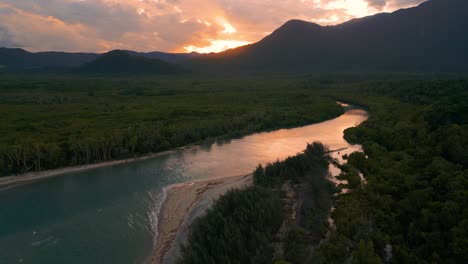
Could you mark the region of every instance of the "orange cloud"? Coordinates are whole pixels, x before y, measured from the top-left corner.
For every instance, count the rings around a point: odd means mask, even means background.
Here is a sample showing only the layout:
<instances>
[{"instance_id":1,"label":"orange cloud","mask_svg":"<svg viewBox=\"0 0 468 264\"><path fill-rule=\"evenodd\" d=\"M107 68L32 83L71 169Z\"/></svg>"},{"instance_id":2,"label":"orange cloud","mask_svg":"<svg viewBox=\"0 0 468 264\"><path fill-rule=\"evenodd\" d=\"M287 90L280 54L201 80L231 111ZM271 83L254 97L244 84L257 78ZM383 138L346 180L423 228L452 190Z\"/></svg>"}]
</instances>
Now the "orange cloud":
<instances>
[{"instance_id":1,"label":"orange cloud","mask_svg":"<svg viewBox=\"0 0 468 264\"><path fill-rule=\"evenodd\" d=\"M415 6L425 0L247 0L226 0L46 0L38 2L37 0L1 0L0 7L0 44L9 45L13 43L34 51L50 50L73 51L103 51L113 49L128 49L140 51L181 51L216 52L258 41L289 19L300 19L325 25L341 23L352 18L364 16L383 11L392 11L401 7Z\"/></svg>"}]
</instances>

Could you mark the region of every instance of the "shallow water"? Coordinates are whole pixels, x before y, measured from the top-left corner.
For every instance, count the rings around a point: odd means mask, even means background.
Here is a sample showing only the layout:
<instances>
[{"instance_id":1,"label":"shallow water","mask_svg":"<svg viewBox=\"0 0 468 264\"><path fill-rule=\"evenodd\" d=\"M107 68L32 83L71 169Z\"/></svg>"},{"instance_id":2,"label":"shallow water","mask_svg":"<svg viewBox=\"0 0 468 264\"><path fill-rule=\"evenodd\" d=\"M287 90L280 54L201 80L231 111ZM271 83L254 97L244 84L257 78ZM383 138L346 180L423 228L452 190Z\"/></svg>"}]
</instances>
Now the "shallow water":
<instances>
[{"instance_id":1,"label":"shallow water","mask_svg":"<svg viewBox=\"0 0 468 264\"><path fill-rule=\"evenodd\" d=\"M255 134L238 139L214 143L168 153L151 159L113 166L49 179L0 192L0 264L19 263L119 263L126 264L143 262L151 253L157 225L157 214L163 199L163 187L173 183L202 179L248 174L260 163L264 164L293 155L305 149L307 142L320 141L328 146L331 150L349 148L333 154L338 159L342 154L361 149L359 146L350 146L343 138L343 131L347 128L358 125L367 119L367 113L360 109L348 109L346 113L338 118L317 124L302 127Z\"/></svg>"}]
</instances>

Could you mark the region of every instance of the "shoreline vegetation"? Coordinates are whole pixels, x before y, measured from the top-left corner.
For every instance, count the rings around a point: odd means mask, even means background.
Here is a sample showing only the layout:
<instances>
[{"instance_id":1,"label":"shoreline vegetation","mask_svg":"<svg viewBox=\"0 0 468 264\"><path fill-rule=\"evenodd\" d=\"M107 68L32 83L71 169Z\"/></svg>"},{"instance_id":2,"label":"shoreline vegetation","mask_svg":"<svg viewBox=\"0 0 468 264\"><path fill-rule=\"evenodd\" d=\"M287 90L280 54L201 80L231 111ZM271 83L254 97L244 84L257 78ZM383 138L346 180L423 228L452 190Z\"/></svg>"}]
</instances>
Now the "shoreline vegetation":
<instances>
[{"instance_id":1,"label":"shoreline vegetation","mask_svg":"<svg viewBox=\"0 0 468 264\"><path fill-rule=\"evenodd\" d=\"M344 156L348 163L340 167L342 171L338 178L347 182L337 187L350 190L341 195L331 195L339 190L332 188L315 200L310 220L302 222L310 226L291 225L299 214L307 210L298 209L301 202L297 175L308 175L301 170L284 168L300 168L306 163L277 162L264 168L260 167L254 172L254 186L245 189L229 191L215 202L205 215L194 222L178 263L185 264L238 262L243 263L271 263L273 259L276 264L319 263L354 263L358 264L405 263L465 263L468 259L467 224L468 219L463 206L467 197L468 118L466 80L422 80L390 81L371 81L364 84L341 84L326 90L327 94L367 107L373 115L360 126L347 129L344 134L348 142L362 144L364 153L357 152ZM333 208L329 219L328 208ZM283 213L272 216L277 210ZM317 189L309 193L320 193ZM279 199L279 204L271 203Z\"/></svg>"},{"instance_id":2,"label":"shoreline vegetation","mask_svg":"<svg viewBox=\"0 0 468 264\"><path fill-rule=\"evenodd\" d=\"M361 85L349 83L329 90L329 93L367 107L372 114L363 125L345 130L345 137L348 142L362 145L364 153L355 153L348 156L344 172L340 178L348 180L351 191L345 195L338 196L331 216L335 224L328 240L319 247L317 263L465 263L468 259L468 217L465 206L468 196L468 161L468 82L464 80L397 80L393 81L374 81ZM365 186L360 183L359 171L365 176Z\"/></svg>"},{"instance_id":3,"label":"shoreline vegetation","mask_svg":"<svg viewBox=\"0 0 468 264\"><path fill-rule=\"evenodd\" d=\"M70 174L84 172L90 170L117 165L130 163L149 159L177 151L197 147L201 143L195 143L168 150L155 153L144 154L140 156L124 159L119 159L106 161L95 163L79 165L41 171L39 172L35 171L31 171L24 174L4 176L0 176L0 191L15 187L20 185L29 184L37 181ZM341 107L346 110L351 106L336 102ZM269 129L267 130L253 132L255 133L259 133L271 131L273 129ZM288 129L292 127L287 127L285 128L277 128L280 129ZM240 137L247 136L248 134L240 135ZM337 117L339 116L333 116L330 120ZM326 119L319 122L327 121ZM305 125L313 125L314 123Z\"/></svg>"},{"instance_id":4,"label":"shoreline vegetation","mask_svg":"<svg viewBox=\"0 0 468 264\"><path fill-rule=\"evenodd\" d=\"M158 235L154 253L148 262L155 263L177 263L181 253L180 248L184 242L187 242L191 225L200 217L223 195L233 189L242 189L253 185L253 175L247 175L185 183L175 184L168 187L165 193L165 199L158 217ZM260 179L257 171L256 186L269 185L264 187L280 186L281 193L287 196L287 210L295 213L289 213L288 221L304 222L307 220L295 220L302 218L294 214L303 214L299 210L308 210L313 207L315 211L315 216L306 216L314 221L320 228L307 231L317 244L324 238L325 230L324 223L328 221L329 214L331 207L331 196L339 193L338 188L347 186L338 186L329 180L328 166L329 162L339 162L331 159L329 155L335 152L339 152L348 149L344 148L330 150L318 143L313 143L305 152L314 158L308 160L311 164L294 165L288 164L293 160L302 158L304 154L289 158L285 161L268 164L266 170L270 176L274 170L281 174L278 167L287 166L293 171L298 170L308 170L300 167L318 166L308 173L322 175L314 177L295 175L303 178L301 183L289 181L285 183L285 179L278 179L286 176L276 177L280 182L266 184ZM337 102L347 111L356 106ZM276 247L278 251L282 251L281 247L284 242L280 242ZM283 240L287 230L282 230ZM285 223L283 229L291 229ZM305 177L310 182L305 184ZM283 253L276 253L277 257Z\"/></svg>"},{"instance_id":5,"label":"shoreline vegetation","mask_svg":"<svg viewBox=\"0 0 468 264\"><path fill-rule=\"evenodd\" d=\"M188 146L182 147L171 150L164 151L157 153L153 153L133 158L115 160L90 164L81 165L61 168L48 170L39 172L29 172L23 175L9 176L0 177L0 191L15 187L26 184L30 184L38 181L56 177L63 176L75 173L79 173L100 168L110 167L112 166L131 163L134 162L142 161L171 153L180 150L189 149L197 146L195 145L190 145Z\"/></svg>"},{"instance_id":6,"label":"shoreline vegetation","mask_svg":"<svg viewBox=\"0 0 468 264\"><path fill-rule=\"evenodd\" d=\"M300 78L248 78L244 80L208 79L189 77L180 79L168 77L143 77L138 79L65 76L29 76L21 78L7 75L0 77L0 113L2 117L0 123L0 159L0 176L20 175L33 171L41 171L64 167L98 163L155 153L205 141L211 138L228 138L280 128L296 127L321 122L341 115L345 111L331 98L317 95L315 91L308 88Z\"/></svg>"},{"instance_id":7,"label":"shoreline vegetation","mask_svg":"<svg viewBox=\"0 0 468 264\"><path fill-rule=\"evenodd\" d=\"M268 164L264 168L260 164L253 174L253 185L242 188L232 189L219 197L206 212L192 223L178 259L173 258L169 261L160 263L196 264L201 263L256 263L270 263L274 260L309 258L315 248L326 235L331 202L334 194L340 191L328 178L329 150L320 143L315 142L308 145L304 152L281 161Z\"/></svg>"},{"instance_id":8,"label":"shoreline vegetation","mask_svg":"<svg viewBox=\"0 0 468 264\"><path fill-rule=\"evenodd\" d=\"M153 263L157 264L164 263L175 263L180 253L180 246L186 240L191 223L205 212L212 204L216 200L230 189L237 189L251 186L253 182L252 174L244 175L218 178L185 183L174 184L166 188L166 198L162 205L158 218L158 233L154 253L148 263Z\"/></svg>"},{"instance_id":9,"label":"shoreline vegetation","mask_svg":"<svg viewBox=\"0 0 468 264\"><path fill-rule=\"evenodd\" d=\"M451 78L441 80L435 76L412 78L349 76L340 77L333 75L323 77L311 75L281 82L274 78L241 82L216 80L210 83L192 80L182 80L169 90L171 80L144 79L134 83L123 80L68 80L64 78L50 81L38 78L19 80L2 76L0 104L0 134L7 136L0 138L0 173L24 167L23 153L35 157L31 152L22 152L21 146L27 146L30 151L35 144L20 144L20 138L37 138L60 141L71 135L98 139L87 143L99 143L108 136L106 126L133 133L135 119L145 133L136 135L138 147L146 146L147 132L157 128L159 139L174 140L176 146L222 132L229 133L233 129L237 133L273 126L286 126L316 120L339 113L335 98L366 107L371 114L368 120L359 126L345 130L345 137L348 142L362 145L364 153L349 154L340 179L346 180L348 184L338 187L350 189L346 194L332 196L331 201L334 209L330 216L323 218L324 206L328 206L329 192L322 193L310 207L313 213L298 228L285 229L284 219L297 219L299 203L294 202L299 195L302 179L321 179L297 169L286 169L282 161L254 171L254 186L228 192L201 218L195 222L182 251L181 264L212 263L205 259L216 259L215 263L227 263L226 259L271 263L273 258L280 263L350 263L354 264L407 263L466 263L468 259L468 217L466 207L468 184L468 81ZM6 154L11 146L16 152L15 168L9 166L11 157ZM314 249L310 247L326 230L328 235ZM211 129L209 134L201 134L195 139L190 136L207 128ZM234 124L225 122L227 117L240 116ZM243 125L260 121L264 122L252 128ZM53 160L60 156L38 152ZM333 222L333 228L325 229L329 222ZM321 109L328 111L323 115L317 112ZM132 152L127 148L121 150L127 154ZM289 168L307 164L300 162ZM41 161L41 169L48 167ZM145 152L134 148L135 153ZM247 223L242 219L254 219ZM366 178L363 185L361 174Z\"/></svg>"}]
</instances>

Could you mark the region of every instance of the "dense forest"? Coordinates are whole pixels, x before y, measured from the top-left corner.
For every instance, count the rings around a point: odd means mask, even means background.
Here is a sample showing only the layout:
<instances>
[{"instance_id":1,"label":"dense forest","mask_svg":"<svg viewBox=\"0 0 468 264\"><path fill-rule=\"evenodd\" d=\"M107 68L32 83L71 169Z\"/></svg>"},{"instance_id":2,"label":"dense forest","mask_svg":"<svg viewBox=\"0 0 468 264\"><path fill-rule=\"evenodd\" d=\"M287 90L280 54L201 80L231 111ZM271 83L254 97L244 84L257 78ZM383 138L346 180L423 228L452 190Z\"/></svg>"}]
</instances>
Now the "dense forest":
<instances>
[{"instance_id":1,"label":"dense forest","mask_svg":"<svg viewBox=\"0 0 468 264\"><path fill-rule=\"evenodd\" d=\"M329 198L333 190L322 193L320 201L321 207L314 207L313 213L321 212L324 217L329 211L334 223L330 226L322 217L308 225L297 226L288 222L288 235L281 238L282 252L279 258L267 247L275 244L279 236L271 236L278 227L277 223L259 228L265 210L255 214L243 208L255 208L265 201L229 197L243 195L238 190L223 197L225 205L219 201L211 212L194 227L182 263L214 263L212 257L217 261L229 255L230 263L255 263L236 258L242 250L257 257L253 249L237 247L232 251L227 249L221 250L210 242L227 230L254 226L253 232L262 239L254 240L265 256L261 259L255 258L256 263L461 263L468 262L468 211L466 205L468 201L468 82L464 80L398 80L390 79L371 81L353 77L346 80L312 78L304 82L306 87L320 90L322 94L361 105L367 107L371 114L370 119L358 127L346 130L345 136L348 141L364 145L364 153L354 153L345 157L348 163L342 167L340 178L349 182L343 187L351 190ZM255 187L245 193L253 192L261 187L266 198L283 188L278 187L286 181L298 182L296 175L304 175L305 163L299 162L303 155L258 168L255 172ZM226 243L240 243L246 247L251 236L227 237ZM231 222L217 221L213 216L228 204L230 210L223 211ZM230 216L230 212L238 211L248 213L243 221ZM358 174L363 173L366 180L362 182ZM205 245L197 241L209 241ZM313 190L319 194L321 188Z\"/></svg>"},{"instance_id":2,"label":"dense forest","mask_svg":"<svg viewBox=\"0 0 468 264\"><path fill-rule=\"evenodd\" d=\"M341 100L367 107L371 117L359 127L348 129L345 134L347 141L362 144L364 152L349 155L340 178L348 181L349 193L333 195L337 190L323 177L326 148L312 143L303 154L255 170L255 187L229 192L194 226L180 263L341 263L464 263L468 262L468 119L468 81L449 78L442 80L429 76L365 76L353 75L252 77L236 78L159 77L117 78L50 76L39 77L2 75L0 79L0 167L1 176L136 156L199 142L216 137L233 137L257 131L304 125L335 117L344 111L334 102ZM304 201L297 221L289 221L292 199L288 199L288 188ZM330 226L327 220L329 212L334 224ZM360 181L359 173L363 174L366 180Z\"/></svg>"},{"instance_id":3,"label":"dense forest","mask_svg":"<svg viewBox=\"0 0 468 264\"><path fill-rule=\"evenodd\" d=\"M466 205L468 198L468 172L467 168L468 144L468 82L464 80L430 81L378 81L368 82L364 85L350 84L346 85L340 84L334 94L366 106L371 110L371 118L361 126L346 130L346 137L349 141L363 144L366 155L354 154L349 157L348 164L363 172L367 180L367 184L356 186L350 194L340 195L336 202L336 210L332 213L336 226L329 241L321 246L314 263L342 263L352 258L354 263L466 263L468 259L468 211Z\"/></svg>"},{"instance_id":4,"label":"dense forest","mask_svg":"<svg viewBox=\"0 0 468 264\"><path fill-rule=\"evenodd\" d=\"M199 218L192 226L188 241L182 249L182 256L178 263L182 264L213 263L272 263L273 258L281 258L285 256L296 259L308 255L306 249L309 243L301 238L316 238L317 234L307 233L308 230L319 231L317 227L323 227L329 210L331 196L336 190L326 178L327 174L328 162L327 149L321 144L316 142L309 145L303 153L268 165L264 168L260 165L254 172L254 186L241 190L232 190L219 198L203 217ZM299 207L305 210L298 217L293 220L288 217L297 206L286 205L287 190L293 183L296 189L300 184L306 185L299 189L307 190L311 195L306 197L315 202ZM286 240L278 246L274 242L279 240ZM325 234L319 232L317 242ZM324 192L314 192L320 189Z\"/></svg>"},{"instance_id":5,"label":"dense forest","mask_svg":"<svg viewBox=\"0 0 468 264\"><path fill-rule=\"evenodd\" d=\"M304 89L302 82L292 78L236 78L158 77L102 77L3 75L0 79L0 147L0 175L22 174L29 172L133 157L186 145L217 137L233 137L270 129L297 126L319 122L340 115L343 111L332 98L316 96L313 91Z\"/></svg>"}]
</instances>

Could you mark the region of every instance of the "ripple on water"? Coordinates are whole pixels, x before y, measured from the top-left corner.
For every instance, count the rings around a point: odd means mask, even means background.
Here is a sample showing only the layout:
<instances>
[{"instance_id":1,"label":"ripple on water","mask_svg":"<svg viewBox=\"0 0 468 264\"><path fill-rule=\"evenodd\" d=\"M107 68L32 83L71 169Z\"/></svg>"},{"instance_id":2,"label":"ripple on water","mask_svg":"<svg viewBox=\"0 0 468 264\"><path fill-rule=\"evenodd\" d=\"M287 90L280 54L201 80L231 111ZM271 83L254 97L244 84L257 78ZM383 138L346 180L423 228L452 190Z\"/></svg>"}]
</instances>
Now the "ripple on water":
<instances>
[{"instance_id":1,"label":"ripple on water","mask_svg":"<svg viewBox=\"0 0 468 264\"><path fill-rule=\"evenodd\" d=\"M332 149L348 148L352 147L343 139L343 130L367 120L367 112L360 110L350 110L347 105L346 114L334 119L317 124L297 128L258 133L240 138L177 151L168 152L145 160L82 172L54 178L0 192L0 263L17 263L21 257L24 263L76 264L87 263L108 263L119 264L138 263L147 254L151 254L152 246L157 243L159 214L166 197L167 186L174 183L220 177L227 175L242 175L253 171L257 165L283 159L304 149L307 142L320 141ZM38 232L32 237L33 230Z\"/></svg>"}]
</instances>

